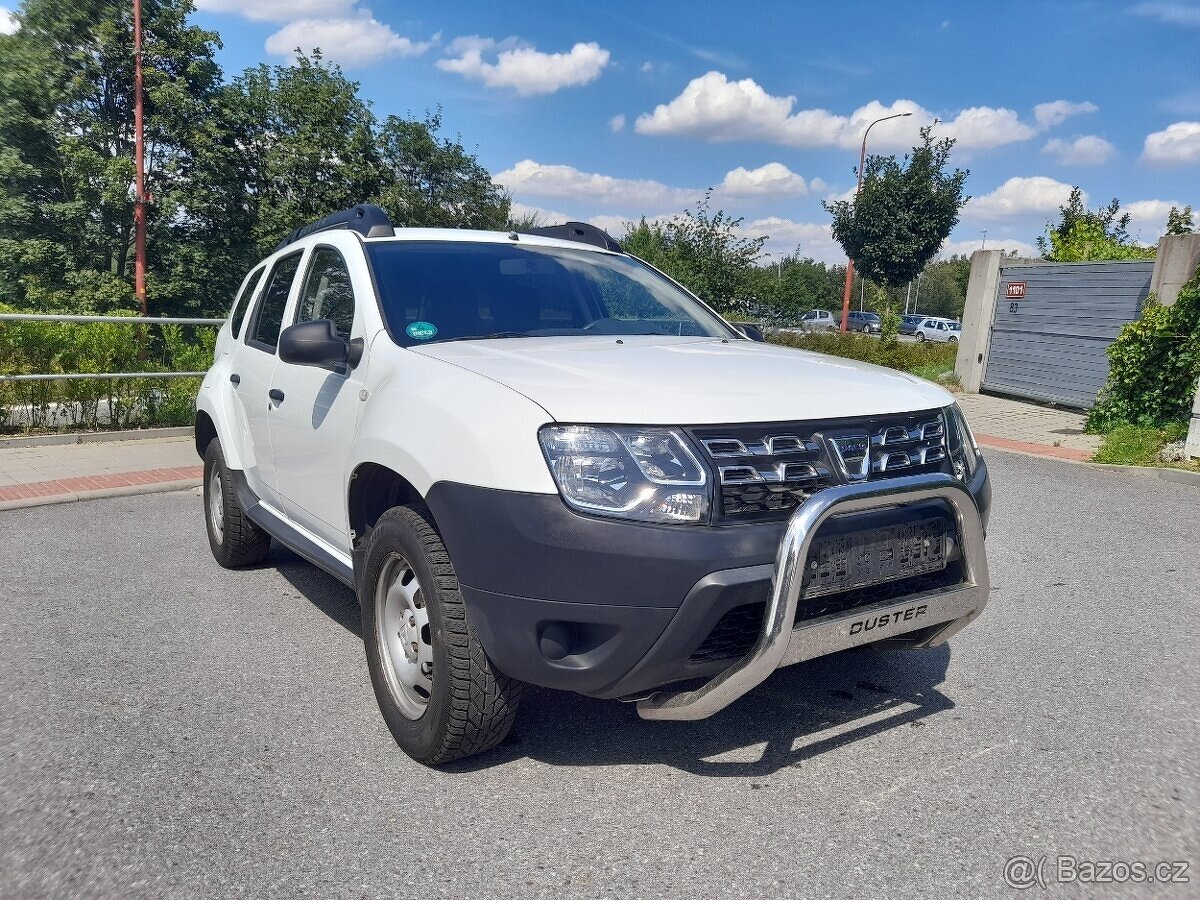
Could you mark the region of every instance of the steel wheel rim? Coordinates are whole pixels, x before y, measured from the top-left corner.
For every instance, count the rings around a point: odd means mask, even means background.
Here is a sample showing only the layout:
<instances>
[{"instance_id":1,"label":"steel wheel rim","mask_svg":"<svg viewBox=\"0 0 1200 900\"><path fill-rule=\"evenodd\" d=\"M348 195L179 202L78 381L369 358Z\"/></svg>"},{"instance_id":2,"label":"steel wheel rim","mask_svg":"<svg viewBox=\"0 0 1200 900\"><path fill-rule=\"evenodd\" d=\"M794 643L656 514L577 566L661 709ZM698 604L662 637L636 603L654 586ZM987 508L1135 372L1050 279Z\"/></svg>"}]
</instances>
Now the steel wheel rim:
<instances>
[{"instance_id":1,"label":"steel wheel rim","mask_svg":"<svg viewBox=\"0 0 1200 900\"><path fill-rule=\"evenodd\" d=\"M432 634L423 590L414 568L400 553L391 553L384 564L375 588L375 636L386 683L393 699L403 715L410 720L419 719L426 711L433 687L433 657Z\"/></svg>"},{"instance_id":2,"label":"steel wheel rim","mask_svg":"<svg viewBox=\"0 0 1200 900\"><path fill-rule=\"evenodd\" d=\"M223 543L224 531L223 488L219 470L214 467L209 480L209 496L208 507L210 524L218 543Z\"/></svg>"}]
</instances>

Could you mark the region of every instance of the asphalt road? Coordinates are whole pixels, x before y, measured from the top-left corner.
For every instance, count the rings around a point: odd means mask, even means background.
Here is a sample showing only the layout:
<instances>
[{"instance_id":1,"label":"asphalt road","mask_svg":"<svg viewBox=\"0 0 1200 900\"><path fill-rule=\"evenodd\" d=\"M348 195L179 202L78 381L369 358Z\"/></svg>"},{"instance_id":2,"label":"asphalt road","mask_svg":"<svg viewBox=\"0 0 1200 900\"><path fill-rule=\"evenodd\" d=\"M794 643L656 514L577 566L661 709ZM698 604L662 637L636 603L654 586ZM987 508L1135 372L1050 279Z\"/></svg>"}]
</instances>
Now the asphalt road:
<instances>
[{"instance_id":1,"label":"asphalt road","mask_svg":"<svg viewBox=\"0 0 1200 900\"><path fill-rule=\"evenodd\" d=\"M88 502L0 513L0 897L858 897L1007 896L1002 870L1011 855L1190 862L1190 886L1073 888L1070 896L1197 896L1200 859L1200 652L1195 625L1200 608L1199 489L993 452L995 503L989 548L995 593L986 614L945 648L913 652L857 651L787 669L715 718L699 723L644 723L629 705L534 691L507 746L443 772L423 769L398 752L377 714L367 677L351 592L283 550L255 571L227 572L213 564L204 540L199 499L191 492Z\"/></svg>"}]
</instances>

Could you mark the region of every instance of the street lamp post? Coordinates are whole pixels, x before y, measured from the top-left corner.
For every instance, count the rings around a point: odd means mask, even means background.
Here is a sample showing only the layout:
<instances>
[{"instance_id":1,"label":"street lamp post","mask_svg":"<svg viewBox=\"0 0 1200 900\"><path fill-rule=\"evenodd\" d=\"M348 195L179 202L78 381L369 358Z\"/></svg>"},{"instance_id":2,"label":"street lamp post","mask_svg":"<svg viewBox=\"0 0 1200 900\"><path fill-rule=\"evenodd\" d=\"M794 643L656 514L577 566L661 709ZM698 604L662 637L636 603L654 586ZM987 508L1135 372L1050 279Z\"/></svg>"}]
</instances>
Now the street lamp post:
<instances>
[{"instance_id":1,"label":"street lamp post","mask_svg":"<svg viewBox=\"0 0 1200 900\"><path fill-rule=\"evenodd\" d=\"M847 329L854 270L854 263L852 259L848 258L847 262L843 296L843 306L841 324L841 331L846 333ZM903 112L880 118L870 123L864 133L860 153L860 160L855 197L856 202L861 188L865 163L865 152L867 137L872 127L881 122L896 118L911 116L912 112Z\"/></svg>"}]
</instances>

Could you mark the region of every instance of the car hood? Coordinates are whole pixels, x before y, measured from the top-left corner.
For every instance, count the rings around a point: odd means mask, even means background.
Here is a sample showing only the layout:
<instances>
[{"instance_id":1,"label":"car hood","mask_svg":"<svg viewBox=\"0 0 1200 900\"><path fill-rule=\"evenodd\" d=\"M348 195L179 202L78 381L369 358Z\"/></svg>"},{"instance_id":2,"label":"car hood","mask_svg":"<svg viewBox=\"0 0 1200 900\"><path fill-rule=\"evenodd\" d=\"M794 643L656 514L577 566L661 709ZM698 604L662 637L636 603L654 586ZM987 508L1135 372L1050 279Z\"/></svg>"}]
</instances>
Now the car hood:
<instances>
[{"instance_id":1,"label":"car hood","mask_svg":"<svg viewBox=\"0 0 1200 900\"><path fill-rule=\"evenodd\" d=\"M535 401L557 421L623 424L670 424L691 425L853 417L936 408L952 402L951 394L929 382L901 372L841 358L751 341L649 336L590 337L502 339L439 343L410 348L412 352L443 361L502 384Z\"/></svg>"}]
</instances>

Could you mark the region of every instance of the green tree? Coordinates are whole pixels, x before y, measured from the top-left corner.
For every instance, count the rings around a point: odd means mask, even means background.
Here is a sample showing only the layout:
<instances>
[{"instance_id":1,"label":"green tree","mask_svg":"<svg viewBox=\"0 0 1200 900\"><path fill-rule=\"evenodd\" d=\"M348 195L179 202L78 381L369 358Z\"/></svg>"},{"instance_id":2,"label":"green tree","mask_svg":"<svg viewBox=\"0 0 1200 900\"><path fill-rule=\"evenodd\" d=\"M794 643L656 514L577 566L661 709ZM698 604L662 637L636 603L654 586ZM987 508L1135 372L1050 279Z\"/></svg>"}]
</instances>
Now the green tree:
<instances>
[{"instance_id":1,"label":"green tree","mask_svg":"<svg viewBox=\"0 0 1200 900\"><path fill-rule=\"evenodd\" d=\"M1081 189L1077 186L1072 188L1067 204L1060 207L1060 221L1055 225L1047 224L1046 233L1037 240L1039 250L1048 261L1063 262L1152 258L1156 249L1137 246L1126 231L1130 220L1129 213L1120 214L1120 201L1115 198L1107 205L1095 211L1088 210L1083 202Z\"/></svg>"},{"instance_id":2,"label":"green tree","mask_svg":"<svg viewBox=\"0 0 1200 900\"><path fill-rule=\"evenodd\" d=\"M958 220L960 209L968 198L962 194L968 170L946 171L954 139L933 140L931 127L921 129L921 141L901 163L895 156L869 156L864 167L862 188L855 200L826 202L824 206L832 216L832 234L864 277L886 286L899 286L915 278L936 253Z\"/></svg>"},{"instance_id":3,"label":"green tree","mask_svg":"<svg viewBox=\"0 0 1200 900\"><path fill-rule=\"evenodd\" d=\"M133 252L131 183L133 178L131 6L119 0L80 0L70 4L45 0L28 0L17 14L21 28L0 40L0 291L22 308L98 311L133 307L131 283ZM188 24L191 0L147 0L143 3L147 188L154 198L149 215L153 291L168 309L180 293L176 280L188 266L168 249L195 161L190 148L210 125L213 102L221 88L216 34Z\"/></svg>"},{"instance_id":4,"label":"green tree","mask_svg":"<svg viewBox=\"0 0 1200 900\"><path fill-rule=\"evenodd\" d=\"M1171 235L1189 234L1195 231L1193 220L1192 207L1188 204L1182 211L1172 205L1168 215L1166 234Z\"/></svg>"},{"instance_id":5,"label":"green tree","mask_svg":"<svg viewBox=\"0 0 1200 900\"><path fill-rule=\"evenodd\" d=\"M620 242L625 250L658 268L687 287L713 307L724 312L733 312L755 302L756 263L767 237L746 238L740 233L742 219L729 216L721 210L710 212L710 190L695 207L664 222L649 222L644 218L636 225L632 225Z\"/></svg>"},{"instance_id":6,"label":"green tree","mask_svg":"<svg viewBox=\"0 0 1200 900\"><path fill-rule=\"evenodd\" d=\"M439 137L443 115L439 109L421 120L388 116L378 134L379 155L384 175L384 184L378 201L398 226L443 227L462 227L488 230L504 228L508 220L512 200L507 192L492 181L490 174L464 146L460 135L453 139Z\"/></svg>"},{"instance_id":7,"label":"green tree","mask_svg":"<svg viewBox=\"0 0 1200 900\"><path fill-rule=\"evenodd\" d=\"M347 79L337 65L327 65L317 50L311 56L298 53L295 65L258 65L235 79L228 104L230 129L236 136L252 223L250 233L260 255L267 252L293 229L334 211L380 196L384 185L384 170L375 139L376 120L368 104L358 96L358 83Z\"/></svg>"}]
</instances>

